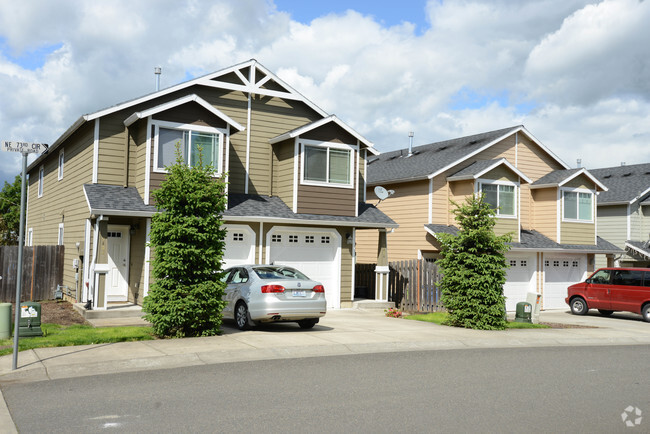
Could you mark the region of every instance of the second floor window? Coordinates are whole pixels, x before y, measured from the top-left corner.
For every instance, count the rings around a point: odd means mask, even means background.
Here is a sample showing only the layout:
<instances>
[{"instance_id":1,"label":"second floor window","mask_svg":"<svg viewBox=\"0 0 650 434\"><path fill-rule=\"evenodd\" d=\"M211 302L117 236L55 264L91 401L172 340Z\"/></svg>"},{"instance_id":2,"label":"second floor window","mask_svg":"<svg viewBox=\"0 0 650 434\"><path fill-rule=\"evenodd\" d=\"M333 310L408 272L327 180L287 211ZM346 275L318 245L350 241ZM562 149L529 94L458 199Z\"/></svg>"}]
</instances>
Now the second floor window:
<instances>
[{"instance_id":1,"label":"second floor window","mask_svg":"<svg viewBox=\"0 0 650 434\"><path fill-rule=\"evenodd\" d=\"M185 163L191 166L199 165L199 149L201 149L201 153L203 165L212 165L216 174L221 172L221 162L220 153L222 137L221 133L188 130L184 130L160 127L158 133L157 156L155 169L159 171L164 171L166 167L175 164L176 160L176 145L180 143L180 152Z\"/></svg>"},{"instance_id":2,"label":"second floor window","mask_svg":"<svg viewBox=\"0 0 650 434\"><path fill-rule=\"evenodd\" d=\"M583 221L588 222L592 222L593 194L589 192L575 192L563 191L563 216L564 220Z\"/></svg>"},{"instance_id":3,"label":"second floor window","mask_svg":"<svg viewBox=\"0 0 650 434\"><path fill-rule=\"evenodd\" d=\"M484 195L484 200L489 204L491 208L496 210L496 215L499 216L516 217L516 200L515 196L516 190L514 185L490 184L481 184L481 191Z\"/></svg>"},{"instance_id":4,"label":"second floor window","mask_svg":"<svg viewBox=\"0 0 650 434\"><path fill-rule=\"evenodd\" d=\"M302 176L303 182L317 184L340 186L352 186L352 168L353 156L352 149L345 145L340 147L326 144L313 145L309 144L303 144L303 171Z\"/></svg>"}]
</instances>

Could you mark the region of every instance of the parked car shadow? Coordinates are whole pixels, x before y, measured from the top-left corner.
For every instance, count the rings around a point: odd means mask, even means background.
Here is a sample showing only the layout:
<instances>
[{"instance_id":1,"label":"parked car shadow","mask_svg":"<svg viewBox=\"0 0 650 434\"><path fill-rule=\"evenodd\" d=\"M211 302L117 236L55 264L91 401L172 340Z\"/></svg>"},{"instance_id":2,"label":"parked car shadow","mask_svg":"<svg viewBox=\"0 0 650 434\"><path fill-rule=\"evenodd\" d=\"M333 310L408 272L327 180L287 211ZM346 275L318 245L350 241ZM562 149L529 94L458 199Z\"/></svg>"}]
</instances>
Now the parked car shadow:
<instances>
[{"instance_id":1,"label":"parked car shadow","mask_svg":"<svg viewBox=\"0 0 650 434\"><path fill-rule=\"evenodd\" d=\"M332 327L317 324L311 329L301 329L297 322L273 322L271 323L265 323L252 328L251 331L275 333L310 333L334 330ZM235 320L223 319L222 330L223 334L231 334L245 332L238 329Z\"/></svg>"}]
</instances>

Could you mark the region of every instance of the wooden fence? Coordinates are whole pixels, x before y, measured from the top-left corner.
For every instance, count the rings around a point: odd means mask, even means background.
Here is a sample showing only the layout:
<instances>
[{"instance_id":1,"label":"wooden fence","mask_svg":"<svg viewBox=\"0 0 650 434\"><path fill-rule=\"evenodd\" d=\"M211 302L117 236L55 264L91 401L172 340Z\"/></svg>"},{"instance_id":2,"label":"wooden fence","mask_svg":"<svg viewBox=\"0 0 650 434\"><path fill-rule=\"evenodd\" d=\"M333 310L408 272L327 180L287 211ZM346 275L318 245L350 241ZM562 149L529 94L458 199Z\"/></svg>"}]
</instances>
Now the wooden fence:
<instances>
[{"instance_id":1,"label":"wooden fence","mask_svg":"<svg viewBox=\"0 0 650 434\"><path fill-rule=\"evenodd\" d=\"M389 280L388 301L394 302L397 307L404 311L411 312L431 312L443 310L440 300L440 292L437 283L440 279L437 264L423 260L389 262ZM367 298L373 298L375 285L375 264L357 264L355 272L355 298L361 296L360 292L367 291Z\"/></svg>"},{"instance_id":2,"label":"wooden fence","mask_svg":"<svg viewBox=\"0 0 650 434\"><path fill-rule=\"evenodd\" d=\"M21 301L54 299L56 287L62 283L64 255L64 246L36 246L23 248L23 264L21 294ZM0 302L14 302L16 297L16 283L18 259L18 246L0 246L0 289Z\"/></svg>"}]
</instances>

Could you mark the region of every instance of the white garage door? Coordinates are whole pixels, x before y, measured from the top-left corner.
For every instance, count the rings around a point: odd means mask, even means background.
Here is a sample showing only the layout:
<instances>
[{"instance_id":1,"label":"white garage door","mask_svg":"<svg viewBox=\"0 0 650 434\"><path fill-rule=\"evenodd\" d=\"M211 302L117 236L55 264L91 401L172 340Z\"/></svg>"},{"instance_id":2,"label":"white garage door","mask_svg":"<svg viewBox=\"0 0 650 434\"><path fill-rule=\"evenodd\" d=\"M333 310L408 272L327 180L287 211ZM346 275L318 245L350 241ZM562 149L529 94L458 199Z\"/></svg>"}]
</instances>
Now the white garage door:
<instances>
[{"instance_id":1,"label":"white garage door","mask_svg":"<svg viewBox=\"0 0 650 434\"><path fill-rule=\"evenodd\" d=\"M224 225L227 231L225 249L222 269L238 265L249 264L255 264L255 248L256 236L254 231L247 225L230 225Z\"/></svg>"},{"instance_id":2,"label":"white garage door","mask_svg":"<svg viewBox=\"0 0 650 434\"><path fill-rule=\"evenodd\" d=\"M506 263L510 266L507 270L507 279L504 285L504 294L506 297L506 311L514 311L518 302L526 301L527 292L535 292L534 278L536 267L535 259L536 255L510 253L506 257Z\"/></svg>"},{"instance_id":3,"label":"white garage door","mask_svg":"<svg viewBox=\"0 0 650 434\"><path fill-rule=\"evenodd\" d=\"M293 267L301 271L313 280L323 283L328 308L340 308L340 255L341 237L335 230L316 228L273 227L267 236L267 256L269 263L277 265L285 265Z\"/></svg>"},{"instance_id":4,"label":"white garage door","mask_svg":"<svg viewBox=\"0 0 650 434\"><path fill-rule=\"evenodd\" d=\"M586 255L545 255L544 260L544 284L542 302L543 309L564 309L568 307L564 300L567 295L567 287L573 284L584 280L586 277L587 260Z\"/></svg>"}]
</instances>

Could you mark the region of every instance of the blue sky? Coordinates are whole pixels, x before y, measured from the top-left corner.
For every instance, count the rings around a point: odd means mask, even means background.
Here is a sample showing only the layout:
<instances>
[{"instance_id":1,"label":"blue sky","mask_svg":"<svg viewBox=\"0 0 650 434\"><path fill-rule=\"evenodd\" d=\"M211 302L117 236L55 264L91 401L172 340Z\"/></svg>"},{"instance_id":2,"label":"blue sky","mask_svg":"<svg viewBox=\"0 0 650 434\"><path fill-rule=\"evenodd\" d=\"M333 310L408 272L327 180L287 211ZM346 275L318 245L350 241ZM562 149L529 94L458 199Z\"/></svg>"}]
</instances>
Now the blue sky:
<instances>
[{"instance_id":1,"label":"blue sky","mask_svg":"<svg viewBox=\"0 0 650 434\"><path fill-rule=\"evenodd\" d=\"M289 0L175 0L161 4L161 0L67 0L49 1L36 0L23 2L0 1L0 139L52 143L81 116L154 91L153 66L162 66L161 86L168 86L254 58L327 112L334 114L375 144L380 153L408 146L408 131L414 131L416 145L522 124L570 166L579 158L589 168L650 161L650 45L638 41L650 41L650 2L633 0L545 0L533 3L504 0L442 1L343 1L313 2ZM20 156L0 151L0 181L11 180L20 170Z\"/></svg>"}]
</instances>

